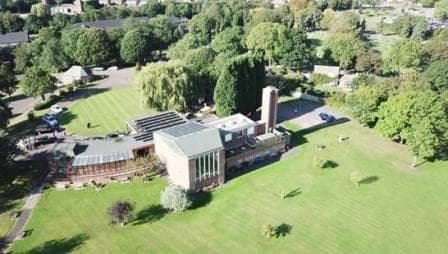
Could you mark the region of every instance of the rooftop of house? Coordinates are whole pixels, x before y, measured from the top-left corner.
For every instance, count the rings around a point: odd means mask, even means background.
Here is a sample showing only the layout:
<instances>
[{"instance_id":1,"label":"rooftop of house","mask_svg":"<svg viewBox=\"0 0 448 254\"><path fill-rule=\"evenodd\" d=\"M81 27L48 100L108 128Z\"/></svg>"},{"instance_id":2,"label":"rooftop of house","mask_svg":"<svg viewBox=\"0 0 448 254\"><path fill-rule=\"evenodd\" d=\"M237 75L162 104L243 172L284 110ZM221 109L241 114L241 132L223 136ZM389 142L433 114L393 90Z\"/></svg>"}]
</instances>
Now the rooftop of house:
<instances>
[{"instance_id":1,"label":"rooftop of house","mask_svg":"<svg viewBox=\"0 0 448 254\"><path fill-rule=\"evenodd\" d=\"M68 70L63 73L64 76L68 76L78 78L86 77L89 76L85 70L80 66L76 65L73 66L68 69Z\"/></svg>"},{"instance_id":2,"label":"rooftop of house","mask_svg":"<svg viewBox=\"0 0 448 254\"><path fill-rule=\"evenodd\" d=\"M158 135L163 138L176 153L191 158L204 153L216 150L223 149L223 145L221 139L220 134L218 129L208 127L198 123L189 121L186 123L168 128L155 132L155 135Z\"/></svg>"},{"instance_id":3,"label":"rooftop of house","mask_svg":"<svg viewBox=\"0 0 448 254\"><path fill-rule=\"evenodd\" d=\"M239 113L213 121L205 123L205 125L219 129L224 131L235 132L252 127L256 126L257 124L256 122L247 117L240 113Z\"/></svg>"},{"instance_id":4,"label":"rooftop of house","mask_svg":"<svg viewBox=\"0 0 448 254\"><path fill-rule=\"evenodd\" d=\"M5 45L22 43L29 42L29 36L27 31L23 31L19 32L13 32L4 34L0 34L0 45Z\"/></svg>"}]
</instances>

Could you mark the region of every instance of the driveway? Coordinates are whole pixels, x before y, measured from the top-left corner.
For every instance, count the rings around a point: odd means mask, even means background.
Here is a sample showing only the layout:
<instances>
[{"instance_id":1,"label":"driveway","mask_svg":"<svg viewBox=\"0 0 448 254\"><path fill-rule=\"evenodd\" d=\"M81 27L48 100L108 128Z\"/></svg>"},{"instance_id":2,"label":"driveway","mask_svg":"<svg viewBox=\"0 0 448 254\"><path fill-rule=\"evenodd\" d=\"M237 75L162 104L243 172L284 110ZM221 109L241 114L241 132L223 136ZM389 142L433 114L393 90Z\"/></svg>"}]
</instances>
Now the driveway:
<instances>
[{"instance_id":1,"label":"driveway","mask_svg":"<svg viewBox=\"0 0 448 254\"><path fill-rule=\"evenodd\" d=\"M346 118L346 116L338 112L326 105L308 100L298 99L297 100L280 103L278 107L278 122L290 121L304 129L316 126L325 122L320 119L319 114L323 112L333 115L337 119Z\"/></svg>"},{"instance_id":2,"label":"driveway","mask_svg":"<svg viewBox=\"0 0 448 254\"><path fill-rule=\"evenodd\" d=\"M117 70L110 70L104 71L104 75L108 76L104 79L98 82L97 88L125 88L130 86L135 73L134 68L135 67L128 67L130 68L125 68Z\"/></svg>"}]
</instances>

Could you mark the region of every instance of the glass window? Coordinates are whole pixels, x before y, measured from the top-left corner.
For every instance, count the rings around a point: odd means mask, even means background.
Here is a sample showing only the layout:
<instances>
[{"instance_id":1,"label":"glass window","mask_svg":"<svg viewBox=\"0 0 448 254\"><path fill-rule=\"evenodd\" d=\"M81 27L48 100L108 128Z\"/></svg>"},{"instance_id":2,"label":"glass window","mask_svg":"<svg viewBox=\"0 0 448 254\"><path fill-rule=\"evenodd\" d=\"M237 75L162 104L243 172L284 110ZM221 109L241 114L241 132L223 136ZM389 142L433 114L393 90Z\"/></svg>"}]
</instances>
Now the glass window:
<instances>
[{"instance_id":1,"label":"glass window","mask_svg":"<svg viewBox=\"0 0 448 254\"><path fill-rule=\"evenodd\" d=\"M254 127L251 127L247 129L247 134L249 135L253 135L254 133Z\"/></svg>"},{"instance_id":2,"label":"glass window","mask_svg":"<svg viewBox=\"0 0 448 254\"><path fill-rule=\"evenodd\" d=\"M224 140L226 141L224 142L228 142L232 140L232 133L229 133L225 134Z\"/></svg>"}]
</instances>

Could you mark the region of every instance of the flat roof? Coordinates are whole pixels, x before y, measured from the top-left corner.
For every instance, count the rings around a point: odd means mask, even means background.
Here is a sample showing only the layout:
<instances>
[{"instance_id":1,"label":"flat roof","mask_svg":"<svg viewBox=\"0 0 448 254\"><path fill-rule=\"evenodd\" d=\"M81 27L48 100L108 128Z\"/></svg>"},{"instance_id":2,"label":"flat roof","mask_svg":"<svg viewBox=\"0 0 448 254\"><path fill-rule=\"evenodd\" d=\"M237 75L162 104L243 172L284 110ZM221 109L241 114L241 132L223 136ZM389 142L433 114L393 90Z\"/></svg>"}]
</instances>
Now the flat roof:
<instances>
[{"instance_id":1,"label":"flat roof","mask_svg":"<svg viewBox=\"0 0 448 254\"><path fill-rule=\"evenodd\" d=\"M256 122L247 117L240 113L238 113L233 115L213 121L212 121L205 123L206 126L213 127L222 130L232 132L234 132L249 128L249 127L253 127L257 125Z\"/></svg>"},{"instance_id":2,"label":"flat roof","mask_svg":"<svg viewBox=\"0 0 448 254\"><path fill-rule=\"evenodd\" d=\"M155 131L167 128L186 123L188 121L184 117L175 111L169 111L151 115L136 119L127 121L128 125L135 131L139 134L134 136L134 139L138 141L148 142L153 140L153 134Z\"/></svg>"}]
</instances>

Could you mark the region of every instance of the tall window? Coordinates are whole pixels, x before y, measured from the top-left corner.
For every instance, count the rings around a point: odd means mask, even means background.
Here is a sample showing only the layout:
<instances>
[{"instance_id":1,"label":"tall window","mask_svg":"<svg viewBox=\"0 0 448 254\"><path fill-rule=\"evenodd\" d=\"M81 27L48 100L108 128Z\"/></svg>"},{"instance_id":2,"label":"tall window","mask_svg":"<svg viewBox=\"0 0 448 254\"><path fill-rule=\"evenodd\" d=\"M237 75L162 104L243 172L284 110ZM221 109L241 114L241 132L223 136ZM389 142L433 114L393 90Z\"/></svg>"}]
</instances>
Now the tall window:
<instances>
[{"instance_id":1,"label":"tall window","mask_svg":"<svg viewBox=\"0 0 448 254\"><path fill-rule=\"evenodd\" d=\"M196 170L196 178L195 176L196 181L201 181L211 177L214 176L218 175L219 165L219 153L220 152L217 151L205 154L204 154L197 158L196 158L195 162Z\"/></svg>"}]
</instances>

